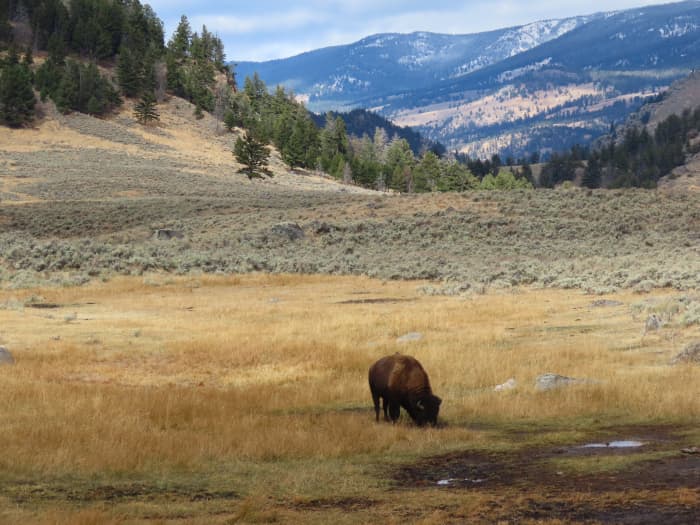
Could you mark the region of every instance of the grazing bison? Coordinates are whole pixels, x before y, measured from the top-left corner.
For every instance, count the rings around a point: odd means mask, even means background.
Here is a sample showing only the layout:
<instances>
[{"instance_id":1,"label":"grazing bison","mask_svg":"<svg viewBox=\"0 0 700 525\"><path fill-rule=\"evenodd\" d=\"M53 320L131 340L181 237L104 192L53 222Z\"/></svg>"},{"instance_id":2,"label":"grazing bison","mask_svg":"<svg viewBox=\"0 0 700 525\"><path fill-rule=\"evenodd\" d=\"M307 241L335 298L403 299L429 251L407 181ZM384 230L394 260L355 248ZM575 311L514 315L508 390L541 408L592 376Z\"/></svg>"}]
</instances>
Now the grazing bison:
<instances>
[{"instance_id":1,"label":"grazing bison","mask_svg":"<svg viewBox=\"0 0 700 525\"><path fill-rule=\"evenodd\" d=\"M387 422L390 416L393 423L398 419L401 406L405 409L416 424L420 426L429 423L436 426L441 399L433 394L431 388L428 376L421 365L415 358L397 353L392 355L381 358L369 368L369 383L378 422L380 408L379 401L382 397L384 417Z\"/></svg>"}]
</instances>

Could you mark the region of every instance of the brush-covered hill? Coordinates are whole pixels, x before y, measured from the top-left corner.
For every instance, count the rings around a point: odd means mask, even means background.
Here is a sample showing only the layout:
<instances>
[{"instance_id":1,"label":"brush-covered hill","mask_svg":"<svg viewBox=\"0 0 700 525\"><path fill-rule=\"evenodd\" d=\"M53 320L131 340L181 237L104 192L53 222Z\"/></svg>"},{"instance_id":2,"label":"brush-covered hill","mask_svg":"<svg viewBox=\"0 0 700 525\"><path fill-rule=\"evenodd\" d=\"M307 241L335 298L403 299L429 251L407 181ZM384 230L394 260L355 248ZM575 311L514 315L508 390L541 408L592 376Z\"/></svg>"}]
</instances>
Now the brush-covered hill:
<instances>
[{"instance_id":1,"label":"brush-covered hill","mask_svg":"<svg viewBox=\"0 0 700 525\"><path fill-rule=\"evenodd\" d=\"M237 133L221 134L213 117L194 118L192 104L174 97L159 106L161 124L144 127L135 120L128 101L116 115L102 119L80 114L61 115L43 107L44 117L31 129L0 128L0 286L16 288L38 285L74 284L116 275L161 272L181 274L236 273L253 271L366 275L386 279L430 279L424 290L430 293L466 294L517 285L576 287L599 293L621 288L650 289L653 285L687 289L700 286L696 236L699 227L700 201L682 193L661 194L643 190L611 191L549 190L436 193L406 195L373 192L337 184L307 172L291 171L273 155L274 178L250 181L238 172L230 149ZM176 232L171 238L160 238L153 233L162 229Z\"/></svg>"}]
</instances>

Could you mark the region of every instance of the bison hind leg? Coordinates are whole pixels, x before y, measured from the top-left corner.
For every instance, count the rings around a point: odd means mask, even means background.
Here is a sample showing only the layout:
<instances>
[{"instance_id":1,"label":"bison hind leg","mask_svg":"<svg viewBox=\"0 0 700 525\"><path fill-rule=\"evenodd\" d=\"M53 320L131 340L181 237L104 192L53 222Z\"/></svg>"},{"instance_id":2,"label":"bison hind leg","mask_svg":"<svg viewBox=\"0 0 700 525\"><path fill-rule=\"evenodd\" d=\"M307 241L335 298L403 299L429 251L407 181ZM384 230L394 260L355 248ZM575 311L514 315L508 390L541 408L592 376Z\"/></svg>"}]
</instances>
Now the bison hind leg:
<instances>
[{"instance_id":1,"label":"bison hind leg","mask_svg":"<svg viewBox=\"0 0 700 525\"><path fill-rule=\"evenodd\" d=\"M384 420L388 422L389 420L389 414L388 410L390 405L386 397L382 397L382 405L384 416Z\"/></svg>"}]
</instances>

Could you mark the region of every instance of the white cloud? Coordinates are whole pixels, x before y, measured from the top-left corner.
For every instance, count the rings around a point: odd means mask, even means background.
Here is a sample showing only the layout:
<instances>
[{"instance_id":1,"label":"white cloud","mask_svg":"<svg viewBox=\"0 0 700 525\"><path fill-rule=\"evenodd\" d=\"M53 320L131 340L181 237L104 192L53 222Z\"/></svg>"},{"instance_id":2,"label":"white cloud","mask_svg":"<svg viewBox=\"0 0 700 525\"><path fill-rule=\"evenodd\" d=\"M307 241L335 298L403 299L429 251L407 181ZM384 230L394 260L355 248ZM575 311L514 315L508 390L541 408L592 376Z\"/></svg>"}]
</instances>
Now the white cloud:
<instances>
[{"instance_id":1,"label":"white cloud","mask_svg":"<svg viewBox=\"0 0 700 525\"><path fill-rule=\"evenodd\" d=\"M527 2L512 0L469 0L461 2L446 0L327 0L300 0L292 2L267 0L243 3L218 0L201 3L190 0L146 0L165 21L168 34L175 29L182 13L187 15L194 30L199 30L203 24L211 31L221 36L230 58L238 60L264 60L291 56L305 51L333 45L346 44L376 33L425 31L458 34L479 32L535 22L539 20L589 14L599 11L626 9L650 3L644 0L534 0Z\"/></svg>"},{"instance_id":2,"label":"white cloud","mask_svg":"<svg viewBox=\"0 0 700 525\"><path fill-rule=\"evenodd\" d=\"M221 34L229 34L272 33L285 30L291 31L320 23L324 20L319 14L310 10L296 10L292 11L272 13L262 15L241 16L235 15L218 15L206 14L196 15L190 18L190 22L193 28L201 27L204 23L209 28L214 29Z\"/></svg>"}]
</instances>

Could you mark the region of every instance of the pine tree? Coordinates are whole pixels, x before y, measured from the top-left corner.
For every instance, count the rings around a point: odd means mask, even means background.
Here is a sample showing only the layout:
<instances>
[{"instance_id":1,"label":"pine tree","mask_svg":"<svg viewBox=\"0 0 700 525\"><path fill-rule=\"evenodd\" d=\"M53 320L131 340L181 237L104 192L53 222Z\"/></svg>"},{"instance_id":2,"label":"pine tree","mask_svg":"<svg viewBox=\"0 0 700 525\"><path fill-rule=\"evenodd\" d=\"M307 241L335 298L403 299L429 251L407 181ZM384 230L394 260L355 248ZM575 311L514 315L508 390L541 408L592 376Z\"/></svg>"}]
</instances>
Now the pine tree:
<instances>
[{"instance_id":1,"label":"pine tree","mask_svg":"<svg viewBox=\"0 0 700 525\"><path fill-rule=\"evenodd\" d=\"M230 109L225 112L223 121L226 128L230 133L233 129L233 128L237 126L237 121L235 113Z\"/></svg>"},{"instance_id":2,"label":"pine tree","mask_svg":"<svg viewBox=\"0 0 700 525\"><path fill-rule=\"evenodd\" d=\"M186 16L182 14L180 21L176 30L168 44L168 51L175 60L180 63L186 59L189 56L190 44L192 37L192 31L188 20Z\"/></svg>"},{"instance_id":3,"label":"pine tree","mask_svg":"<svg viewBox=\"0 0 700 525\"><path fill-rule=\"evenodd\" d=\"M250 132L247 130L243 137L239 137L234 146L234 155L239 163L245 166L239 170L239 173L245 173L249 179L258 178L262 178L265 176L273 177L272 173L268 168L268 161L270 154L270 150L262 141L258 139Z\"/></svg>"},{"instance_id":4,"label":"pine tree","mask_svg":"<svg viewBox=\"0 0 700 525\"><path fill-rule=\"evenodd\" d=\"M342 177L342 169L344 160L346 160L349 147L344 120L338 116L335 119L331 113L327 113L325 126L320 135L320 164L322 170L338 178ZM343 162L339 162L339 157Z\"/></svg>"},{"instance_id":5,"label":"pine tree","mask_svg":"<svg viewBox=\"0 0 700 525\"><path fill-rule=\"evenodd\" d=\"M0 72L0 122L11 127L19 127L33 119L36 100L32 86L31 72L27 66L19 63L16 53L11 50L7 65Z\"/></svg>"},{"instance_id":6,"label":"pine tree","mask_svg":"<svg viewBox=\"0 0 700 525\"><path fill-rule=\"evenodd\" d=\"M433 191L437 188L437 184L441 176L441 168L439 158L432 151L428 151L424 155L414 170L414 188L416 192L426 192Z\"/></svg>"},{"instance_id":7,"label":"pine tree","mask_svg":"<svg viewBox=\"0 0 700 525\"><path fill-rule=\"evenodd\" d=\"M415 160L409 144L405 139L399 139L391 142L388 147L386 153L386 165L385 169L389 177L388 181L390 188L400 191L411 191L413 187L413 180L412 173Z\"/></svg>"},{"instance_id":8,"label":"pine tree","mask_svg":"<svg viewBox=\"0 0 700 525\"><path fill-rule=\"evenodd\" d=\"M593 154L589 160L582 181L582 186L589 188L599 188L601 184L602 174L599 158L597 154Z\"/></svg>"},{"instance_id":9,"label":"pine tree","mask_svg":"<svg viewBox=\"0 0 700 525\"><path fill-rule=\"evenodd\" d=\"M151 91L144 93L144 94L139 102L135 105L134 112L134 117L142 124L146 124L157 121L161 118L156 108L156 99Z\"/></svg>"},{"instance_id":10,"label":"pine tree","mask_svg":"<svg viewBox=\"0 0 700 525\"><path fill-rule=\"evenodd\" d=\"M141 92L143 79L141 68L137 58L133 53L130 48L123 45L120 50L117 68L117 74L120 88L126 97L135 97Z\"/></svg>"},{"instance_id":11,"label":"pine tree","mask_svg":"<svg viewBox=\"0 0 700 525\"><path fill-rule=\"evenodd\" d=\"M9 2L0 2L0 49L2 49L2 44L10 42L12 39L12 29L9 23Z\"/></svg>"}]
</instances>

